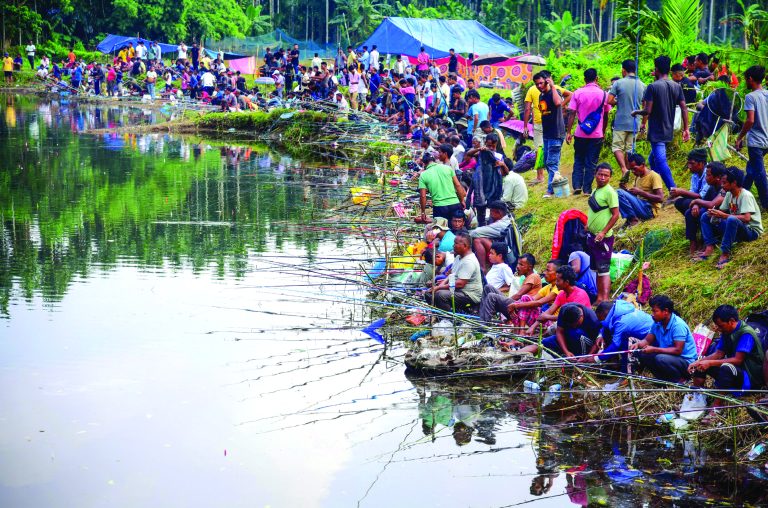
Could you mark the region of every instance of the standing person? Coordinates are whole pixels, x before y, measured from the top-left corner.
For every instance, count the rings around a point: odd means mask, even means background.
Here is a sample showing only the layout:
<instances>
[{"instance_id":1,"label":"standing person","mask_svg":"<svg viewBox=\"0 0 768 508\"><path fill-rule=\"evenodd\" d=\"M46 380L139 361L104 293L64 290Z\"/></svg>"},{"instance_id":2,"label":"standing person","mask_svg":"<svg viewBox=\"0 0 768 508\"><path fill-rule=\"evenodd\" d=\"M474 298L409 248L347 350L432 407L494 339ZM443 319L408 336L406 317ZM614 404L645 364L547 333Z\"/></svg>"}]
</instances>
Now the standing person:
<instances>
[{"instance_id":1,"label":"standing person","mask_svg":"<svg viewBox=\"0 0 768 508\"><path fill-rule=\"evenodd\" d=\"M586 240L587 252L590 257L590 268L597 273L597 303L608 300L610 293L610 263L614 245L613 228L620 216L618 192L609 184L612 174L611 164L603 163L598 166L595 177L597 188L588 201L589 205L587 227L588 231Z\"/></svg>"},{"instance_id":2,"label":"standing person","mask_svg":"<svg viewBox=\"0 0 768 508\"><path fill-rule=\"evenodd\" d=\"M145 45L143 40L140 40L137 45L136 50L135 48L136 56L137 58L141 60L145 59L147 55L147 49Z\"/></svg>"},{"instance_id":3,"label":"standing person","mask_svg":"<svg viewBox=\"0 0 768 508\"><path fill-rule=\"evenodd\" d=\"M654 322L648 335L642 340L629 346L629 350L640 350L639 359L640 365L650 369L654 376L658 379L670 382L683 382L689 377L688 368L697 358L696 346L691 332L687 324L675 311L674 304L667 295L655 295L650 299L651 315Z\"/></svg>"},{"instance_id":4,"label":"standing person","mask_svg":"<svg viewBox=\"0 0 768 508\"><path fill-rule=\"evenodd\" d=\"M449 51L448 74L452 74L457 72L458 64L457 57L453 48L450 48Z\"/></svg>"},{"instance_id":5,"label":"standing person","mask_svg":"<svg viewBox=\"0 0 768 508\"><path fill-rule=\"evenodd\" d=\"M565 127L562 112L564 98L556 88L551 75L548 71L542 71L533 77L536 88L540 91L539 100L539 109L541 113L542 134L545 162L548 175L547 191L544 197L548 198L554 195L552 184L554 176L559 169L562 144L565 137Z\"/></svg>"},{"instance_id":6,"label":"standing person","mask_svg":"<svg viewBox=\"0 0 768 508\"><path fill-rule=\"evenodd\" d=\"M608 95L608 104L616 107L616 112L613 118L613 138L611 142L611 151L619 164L622 179L629 178L629 169L623 155L634 151L637 135L640 125L636 117L631 114L640 108L640 102L645 93L645 84L636 76L637 68L634 60L624 60L621 64L621 72L622 78L614 82Z\"/></svg>"},{"instance_id":7,"label":"standing person","mask_svg":"<svg viewBox=\"0 0 768 508\"><path fill-rule=\"evenodd\" d=\"M13 80L13 60L6 51L3 58L3 70L6 84L12 84Z\"/></svg>"},{"instance_id":8,"label":"standing person","mask_svg":"<svg viewBox=\"0 0 768 508\"><path fill-rule=\"evenodd\" d=\"M319 53L314 53L313 60L312 58L311 64L313 68L320 69L322 63L322 59L319 57Z\"/></svg>"},{"instance_id":9,"label":"standing person","mask_svg":"<svg viewBox=\"0 0 768 508\"><path fill-rule=\"evenodd\" d=\"M70 50L67 57L67 68L71 68L75 66L76 56L74 52L74 49L70 49Z\"/></svg>"},{"instance_id":10,"label":"standing person","mask_svg":"<svg viewBox=\"0 0 768 508\"><path fill-rule=\"evenodd\" d=\"M335 58L334 67L335 72L338 73L342 72L342 69L346 68L347 58L340 46L337 49L337 54ZM299 52L298 51L298 47L299 46L295 45L295 51ZM296 66L298 67L298 62ZM298 74L298 68L297 72Z\"/></svg>"},{"instance_id":11,"label":"standing person","mask_svg":"<svg viewBox=\"0 0 768 508\"><path fill-rule=\"evenodd\" d=\"M396 58L395 66L395 70L398 75L399 76L403 76L405 72L406 66L406 62L402 59L402 55L397 55Z\"/></svg>"},{"instance_id":12,"label":"standing person","mask_svg":"<svg viewBox=\"0 0 768 508\"><path fill-rule=\"evenodd\" d=\"M572 179L573 191L575 195L583 193L587 195L591 194L595 171L603 142L606 119L610 107L607 103L607 93L601 89L597 81L598 75L596 69L589 68L584 71L585 86L575 90L568 105L569 115L566 130L566 143L574 143L574 161ZM575 120L577 120L575 139L571 131Z\"/></svg>"},{"instance_id":13,"label":"standing person","mask_svg":"<svg viewBox=\"0 0 768 508\"><path fill-rule=\"evenodd\" d=\"M299 44L294 44L290 52L290 63L294 70L294 74L299 74L300 56ZM337 69L340 68L337 60ZM340 53L340 47L339 50Z\"/></svg>"},{"instance_id":14,"label":"standing person","mask_svg":"<svg viewBox=\"0 0 768 508\"><path fill-rule=\"evenodd\" d=\"M533 124L533 139L534 151L543 147L542 120L542 114L539 101L541 90L536 86L530 86L527 92L524 101L524 123L525 135L524 139L527 139L527 131L529 122L532 120ZM573 93L558 86L555 87L564 98L567 106ZM537 178L530 183L536 184L544 182L544 168L537 169Z\"/></svg>"},{"instance_id":15,"label":"standing person","mask_svg":"<svg viewBox=\"0 0 768 508\"><path fill-rule=\"evenodd\" d=\"M190 54L193 70L197 70L199 65L200 49L199 45L195 42L190 50Z\"/></svg>"},{"instance_id":16,"label":"standing person","mask_svg":"<svg viewBox=\"0 0 768 508\"><path fill-rule=\"evenodd\" d=\"M95 95L101 95L101 85L104 78L104 74L100 63L97 63L94 67L91 72L91 76L93 80L94 92Z\"/></svg>"},{"instance_id":17,"label":"standing person","mask_svg":"<svg viewBox=\"0 0 768 508\"><path fill-rule=\"evenodd\" d=\"M154 100L155 98L155 91L156 83L158 76L154 69L154 65L150 65L150 67L146 74L145 81L147 85L147 89L151 99Z\"/></svg>"},{"instance_id":18,"label":"standing person","mask_svg":"<svg viewBox=\"0 0 768 508\"><path fill-rule=\"evenodd\" d=\"M285 85L285 79L282 75L279 70L275 70L272 74L272 77L275 83L275 91L278 98L282 99L284 91Z\"/></svg>"},{"instance_id":19,"label":"standing person","mask_svg":"<svg viewBox=\"0 0 768 508\"><path fill-rule=\"evenodd\" d=\"M744 188L749 191L754 183L757 189L761 206L764 210L768 210L768 182L765 169L764 160L765 156L768 151L768 91L763 89L762 84L765 77L765 68L761 66L753 66L745 71L746 85L752 91L746 95L744 107L746 114L746 120L737 138L735 146L738 151L742 148L745 137L749 160L746 170L746 177L744 181Z\"/></svg>"},{"instance_id":20,"label":"standing person","mask_svg":"<svg viewBox=\"0 0 768 508\"><path fill-rule=\"evenodd\" d=\"M498 147L499 139L497 134L492 133L485 136L485 145L478 150L472 149L468 151L473 155L477 152L477 166L473 173L469 193L472 197L472 206L476 209L478 225L483 227L486 223L486 211L489 204L499 200L502 196L503 186L501 172L508 169L504 162L503 155Z\"/></svg>"},{"instance_id":21,"label":"standing person","mask_svg":"<svg viewBox=\"0 0 768 508\"><path fill-rule=\"evenodd\" d=\"M423 76L427 76L428 74L430 58L426 52L424 47L421 47L418 55L417 56L417 67L416 69L418 74Z\"/></svg>"},{"instance_id":22,"label":"standing person","mask_svg":"<svg viewBox=\"0 0 768 508\"><path fill-rule=\"evenodd\" d=\"M155 60L158 64L162 64L162 49L160 45L157 41L155 41L151 44L153 44L155 51Z\"/></svg>"},{"instance_id":23,"label":"standing person","mask_svg":"<svg viewBox=\"0 0 768 508\"><path fill-rule=\"evenodd\" d=\"M108 96L115 96L116 88L116 72L113 66L108 64L107 67L106 84L107 82L107 92Z\"/></svg>"},{"instance_id":24,"label":"standing person","mask_svg":"<svg viewBox=\"0 0 768 508\"><path fill-rule=\"evenodd\" d=\"M363 46L363 51L360 57L361 72L365 72L369 70L370 62L370 54L368 50L368 46Z\"/></svg>"},{"instance_id":25,"label":"standing person","mask_svg":"<svg viewBox=\"0 0 768 508\"><path fill-rule=\"evenodd\" d=\"M495 93L488 102L490 113L489 119L492 127L496 130L498 128L500 123L509 119L512 114L512 112L508 105L501 98L500 94Z\"/></svg>"},{"instance_id":26,"label":"standing person","mask_svg":"<svg viewBox=\"0 0 768 508\"><path fill-rule=\"evenodd\" d=\"M34 64L36 49L35 45L30 40L28 44L25 48L25 50L27 57L27 58L30 64L30 68L34 70L35 66Z\"/></svg>"},{"instance_id":27,"label":"standing person","mask_svg":"<svg viewBox=\"0 0 768 508\"><path fill-rule=\"evenodd\" d=\"M185 63L187 59L187 51L188 49L182 40L177 47L178 55L178 60L182 61L182 63Z\"/></svg>"},{"instance_id":28,"label":"standing person","mask_svg":"<svg viewBox=\"0 0 768 508\"><path fill-rule=\"evenodd\" d=\"M72 71L71 76L70 84L72 88L78 91L82 82L83 75L82 66L76 65Z\"/></svg>"},{"instance_id":29,"label":"standing person","mask_svg":"<svg viewBox=\"0 0 768 508\"><path fill-rule=\"evenodd\" d=\"M643 100L644 108L640 111L634 112L643 116L640 132L645 132L647 123L647 138L651 146L651 153L649 157L649 162L653 170L660 175L668 189L676 187L674 179L667 161L667 144L673 140L674 130L675 108L680 107L682 122L682 138L685 143L690 139L688 113L683 93L682 87L668 78L670 70L670 60L669 56L661 55L654 60L655 69L654 74L656 80L647 87Z\"/></svg>"},{"instance_id":30,"label":"standing person","mask_svg":"<svg viewBox=\"0 0 768 508\"><path fill-rule=\"evenodd\" d=\"M351 107L354 112L359 111L359 106L358 97L361 79L361 77L357 65L350 65L349 70L349 85L348 90L350 98Z\"/></svg>"},{"instance_id":31,"label":"standing person","mask_svg":"<svg viewBox=\"0 0 768 508\"><path fill-rule=\"evenodd\" d=\"M377 45L373 45L370 54L370 69L377 73L379 72L380 68L380 54L377 48Z\"/></svg>"},{"instance_id":32,"label":"standing person","mask_svg":"<svg viewBox=\"0 0 768 508\"><path fill-rule=\"evenodd\" d=\"M421 213L415 222L424 223L429 223L426 217L426 210L427 192L431 196L433 208L433 218L442 217L450 220L455 212L464 210L466 193L457 178L455 173L449 166L435 162L434 158L428 151L421 157L426 169L419 175L418 184L420 198L419 202ZM444 151L449 149L445 146Z\"/></svg>"},{"instance_id":33,"label":"standing person","mask_svg":"<svg viewBox=\"0 0 768 508\"><path fill-rule=\"evenodd\" d=\"M475 90L471 90L466 94L469 107L467 114L468 118L467 127L467 143L471 142L472 137L476 134L481 135L480 128L479 129L480 123L488 119L489 113L489 108L487 104L480 101L480 94Z\"/></svg>"}]
</instances>

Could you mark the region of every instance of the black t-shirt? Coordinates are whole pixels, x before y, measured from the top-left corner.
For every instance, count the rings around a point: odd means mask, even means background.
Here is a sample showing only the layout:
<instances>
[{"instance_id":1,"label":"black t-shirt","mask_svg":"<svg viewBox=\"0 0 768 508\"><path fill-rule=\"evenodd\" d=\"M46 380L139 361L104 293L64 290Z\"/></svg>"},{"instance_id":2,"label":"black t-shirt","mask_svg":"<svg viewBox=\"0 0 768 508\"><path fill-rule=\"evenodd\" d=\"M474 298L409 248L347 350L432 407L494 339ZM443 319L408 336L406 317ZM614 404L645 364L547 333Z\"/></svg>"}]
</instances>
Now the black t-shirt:
<instances>
[{"instance_id":1,"label":"black t-shirt","mask_svg":"<svg viewBox=\"0 0 768 508\"><path fill-rule=\"evenodd\" d=\"M199 57L199 48L194 46L190 49L191 58L193 61L197 61Z\"/></svg>"},{"instance_id":2,"label":"black t-shirt","mask_svg":"<svg viewBox=\"0 0 768 508\"><path fill-rule=\"evenodd\" d=\"M687 77L683 77L679 83L681 86L683 91L683 95L686 103L688 104L696 102L696 98L697 92L693 82L689 79Z\"/></svg>"},{"instance_id":3,"label":"black t-shirt","mask_svg":"<svg viewBox=\"0 0 768 508\"><path fill-rule=\"evenodd\" d=\"M299 55L300 53L298 49L294 49L290 51L291 62L294 66L299 64Z\"/></svg>"},{"instance_id":4,"label":"black t-shirt","mask_svg":"<svg viewBox=\"0 0 768 508\"><path fill-rule=\"evenodd\" d=\"M668 79L661 79L655 81L648 86L642 101L652 101L652 108L648 123L647 139L651 143L668 143L673 140L675 111L680 102L684 102L685 99L681 85Z\"/></svg>"},{"instance_id":5,"label":"black t-shirt","mask_svg":"<svg viewBox=\"0 0 768 508\"><path fill-rule=\"evenodd\" d=\"M578 327L584 335L593 340L595 340L599 334L602 328L602 322L597 317L593 310L581 304L575 303L569 303L564 305L560 310L557 323L558 327L566 328L562 322L563 311L568 307L573 306L579 307L582 311L584 318L582 324Z\"/></svg>"},{"instance_id":6,"label":"black t-shirt","mask_svg":"<svg viewBox=\"0 0 768 508\"><path fill-rule=\"evenodd\" d=\"M451 73L455 73L457 70L457 58L455 54L451 55L449 60L448 67L448 72Z\"/></svg>"},{"instance_id":7,"label":"black t-shirt","mask_svg":"<svg viewBox=\"0 0 768 508\"><path fill-rule=\"evenodd\" d=\"M552 90L540 94L539 101L539 108L541 112L541 120L543 139L565 139L565 127L562 112L562 104L559 106L555 106L553 96L553 91ZM554 91L559 94L560 92L556 90Z\"/></svg>"}]
</instances>

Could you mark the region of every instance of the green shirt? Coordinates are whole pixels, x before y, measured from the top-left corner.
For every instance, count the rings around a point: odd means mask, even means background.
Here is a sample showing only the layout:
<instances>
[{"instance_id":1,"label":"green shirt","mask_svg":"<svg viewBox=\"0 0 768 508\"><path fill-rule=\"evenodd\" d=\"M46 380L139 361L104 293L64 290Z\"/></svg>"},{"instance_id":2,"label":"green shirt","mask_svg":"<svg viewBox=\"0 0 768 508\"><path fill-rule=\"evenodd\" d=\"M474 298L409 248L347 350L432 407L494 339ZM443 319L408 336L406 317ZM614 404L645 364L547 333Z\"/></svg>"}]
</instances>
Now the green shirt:
<instances>
[{"instance_id":1,"label":"green shirt","mask_svg":"<svg viewBox=\"0 0 768 508\"><path fill-rule=\"evenodd\" d=\"M420 174L418 182L418 188L427 190L432 199L433 206L446 206L456 204L460 202L453 183L453 179L455 175L453 169L446 165L436 163L432 163Z\"/></svg>"},{"instance_id":2,"label":"green shirt","mask_svg":"<svg viewBox=\"0 0 768 508\"><path fill-rule=\"evenodd\" d=\"M528 191L526 183L521 175L510 171L503 179L502 184L502 201L506 202L513 210L517 210L523 207L528 202Z\"/></svg>"},{"instance_id":3,"label":"green shirt","mask_svg":"<svg viewBox=\"0 0 768 508\"><path fill-rule=\"evenodd\" d=\"M721 210L732 215L738 215L746 213L751 213L750 221L747 223L747 227L759 235L763 233L763 228L760 209L752 193L743 188L738 197L734 200L730 192L726 193L724 200L720 207Z\"/></svg>"},{"instance_id":4,"label":"green shirt","mask_svg":"<svg viewBox=\"0 0 768 508\"><path fill-rule=\"evenodd\" d=\"M468 298L474 303L478 303L482 300L483 290L482 276L479 263L474 253L470 252L465 256L461 257L457 256L454 262L452 269L457 279L467 280L465 286L461 289Z\"/></svg>"},{"instance_id":5,"label":"green shirt","mask_svg":"<svg viewBox=\"0 0 768 508\"><path fill-rule=\"evenodd\" d=\"M600 208L605 208L595 213L590 206L588 210L588 229L592 234L596 235L602 232L612 217L611 208L618 208L619 204L618 193L609 185L605 185L604 187L598 188L592 194L590 200L597 203ZM610 238L613 234L613 228L605 235Z\"/></svg>"}]
</instances>

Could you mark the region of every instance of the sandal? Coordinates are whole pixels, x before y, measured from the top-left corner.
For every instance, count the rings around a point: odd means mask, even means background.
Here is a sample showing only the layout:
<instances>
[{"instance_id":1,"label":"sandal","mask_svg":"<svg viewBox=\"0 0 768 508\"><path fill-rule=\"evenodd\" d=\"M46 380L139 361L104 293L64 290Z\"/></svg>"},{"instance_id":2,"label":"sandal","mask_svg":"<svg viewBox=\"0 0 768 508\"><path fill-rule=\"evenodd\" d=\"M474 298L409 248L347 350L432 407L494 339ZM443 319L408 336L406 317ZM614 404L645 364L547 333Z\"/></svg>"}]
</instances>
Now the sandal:
<instances>
[{"instance_id":1,"label":"sandal","mask_svg":"<svg viewBox=\"0 0 768 508\"><path fill-rule=\"evenodd\" d=\"M697 255L691 258L691 261L694 262L703 262L708 260L709 258L709 256L702 254L701 255Z\"/></svg>"},{"instance_id":2,"label":"sandal","mask_svg":"<svg viewBox=\"0 0 768 508\"><path fill-rule=\"evenodd\" d=\"M720 270L724 269L725 265L728 265L726 264L730 263L730 258L725 260L720 261L719 260L715 266L716 269Z\"/></svg>"}]
</instances>

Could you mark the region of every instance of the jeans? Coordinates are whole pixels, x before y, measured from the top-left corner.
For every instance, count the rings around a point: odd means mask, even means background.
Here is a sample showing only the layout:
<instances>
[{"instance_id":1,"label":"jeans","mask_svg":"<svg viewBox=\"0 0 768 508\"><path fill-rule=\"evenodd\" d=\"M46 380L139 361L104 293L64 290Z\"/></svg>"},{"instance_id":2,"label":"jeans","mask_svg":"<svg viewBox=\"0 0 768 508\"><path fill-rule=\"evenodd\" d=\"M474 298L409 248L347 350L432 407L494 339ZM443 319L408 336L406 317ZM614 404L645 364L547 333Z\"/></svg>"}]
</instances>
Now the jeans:
<instances>
[{"instance_id":1,"label":"jeans","mask_svg":"<svg viewBox=\"0 0 768 508\"><path fill-rule=\"evenodd\" d=\"M574 142L574 160L572 180L573 191L581 189L585 193L591 193L596 168L603 141L602 138L589 138L575 137Z\"/></svg>"},{"instance_id":2,"label":"jeans","mask_svg":"<svg viewBox=\"0 0 768 508\"><path fill-rule=\"evenodd\" d=\"M672 382L677 382L683 379L687 379L690 377L688 371L689 362L680 356L676 355L661 353L639 353L639 359L640 365L649 369L657 379Z\"/></svg>"},{"instance_id":3,"label":"jeans","mask_svg":"<svg viewBox=\"0 0 768 508\"><path fill-rule=\"evenodd\" d=\"M758 233L748 228L746 224L734 216L730 216L726 219L713 222L707 211L701 217L701 229L704 242L708 247L717 243L717 237L721 237L721 252L728 255L732 250L733 244L737 241L753 241L757 239Z\"/></svg>"},{"instance_id":4,"label":"jeans","mask_svg":"<svg viewBox=\"0 0 768 508\"><path fill-rule=\"evenodd\" d=\"M94 80L94 94L96 95L100 95L101 93L101 80Z\"/></svg>"},{"instance_id":5,"label":"jeans","mask_svg":"<svg viewBox=\"0 0 768 508\"><path fill-rule=\"evenodd\" d=\"M155 97L155 83L147 83L147 89L148 93L153 101Z\"/></svg>"},{"instance_id":6,"label":"jeans","mask_svg":"<svg viewBox=\"0 0 768 508\"><path fill-rule=\"evenodd\" d=\"M479 304L472 301L461 289L456 289L454 295L453 300L449 289L439 290L434 293L434 306L440 309L448 311L452 311L455 305L455 310L460 313L466 311L468 306L470 309L477 309ZM430 290L424 294L424 298L427 303L432 303L432 294Z\"/></svg>"},{"instance_id":7,"label":"jeans","mask_svg":"<svg viewBox=\"0 0 768 508\"><path fill-rule=\"evenodd\" d=\"M27 58L29 62L30 66L30 68L34 70L34 55L28 55Z\"/></svg>"},{"instance_id":8,"label":"jeans","mask_svg":"<svg viewBox=\"0 0 768 508\"><path fill-rule=\"evenodd\" d=\"M439 206L433 206L433 217L436 218L441 217L446 219L450 223L451 220L454 214L457 210L463 210L461 203L455 203L455 204Z\"/></svg>"},{"instance_id":9,"label":"jeans","mask_svg":"<svg viewBox=\"0 0 768 508\"><path fill-rule=\"evenodd\" d=\"M676 186L672 173L667 161L666 152L666 143L660 142L651 143L651 152L649 156L649 164L654 171L659 174L668 189Z\"/></svg>"},{"instance_id":10,"label":"jeans","mask_svg":"<svg viewBox=\"0 0 768 508\"><path fill-rule=\"evenodd\" d=\"M559 166L561 154L561 150L563 141L562 139L546 139L545 137L543 147L544 151L545 163L548 174L547 194L552 194L554 193L552 185L553 179L556 172L559 171Z\"/></svg>"},{"instance_id":11,"label":"jeans","mask_svg":"<svg viewBox=\"0 0 768 508\"><path fill-rule=\"evenodd\" d=\"M509 319L508 305L514 301L503 294L499 290L488 284L487 283L484 287L483 297L481 301L479 315L481 320L489 323L496 314L496 313L500 313Z\"/></svg>"},{"instance_id":12,"label":"jeans","mask_svg":"<svg viewBox=\"0 0 768 508\"><path fill-rule=\"evenodd\" d=\"M565 340L568 350L573 354L577 356L588 354L595 340L587 336L582 329L576 329L569 329L565 330ZM560 356L565 356L565 352L559 346L556 335L545 337L542 341L542 347L550 353L554 353Z\"/></svg>"},{"instance_id":13,"label":"jeans","mask_svg":"<svg viewBox=\"0 0 768 508\"><path fill-rule=\"evenodd\" d=\"M768 181L766 174L764 163L764 157L768 152L768 148L748 147L749 160L746 166L746 173L743 185L744 190L750 191L753 183L754 183L758 193L760 205L763 209L768 210Z\"/></svg>"},{"instance_id":14,"label":"jeans","mask_svg":"<svg viewBox=\"0 0 768 508\"><path fill-rule=\"evenodd\" d=\"M619 199L619 210L622 217L628 220L635 219L648 220L654 217L651 204L648 202L635 196L627 191L619 188L617 191Z\"/></svg>"}]
</instances>

